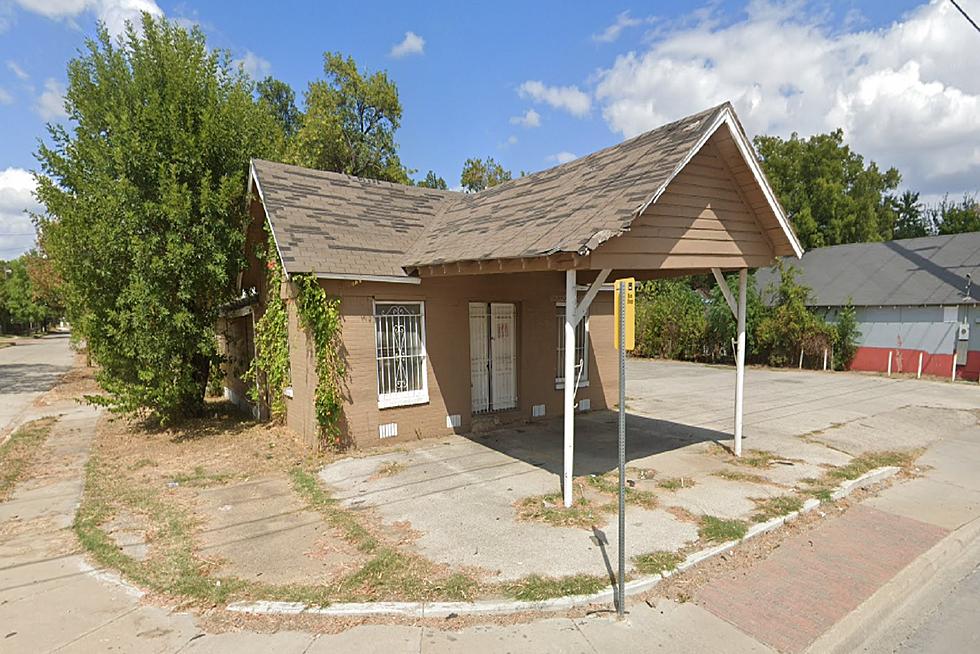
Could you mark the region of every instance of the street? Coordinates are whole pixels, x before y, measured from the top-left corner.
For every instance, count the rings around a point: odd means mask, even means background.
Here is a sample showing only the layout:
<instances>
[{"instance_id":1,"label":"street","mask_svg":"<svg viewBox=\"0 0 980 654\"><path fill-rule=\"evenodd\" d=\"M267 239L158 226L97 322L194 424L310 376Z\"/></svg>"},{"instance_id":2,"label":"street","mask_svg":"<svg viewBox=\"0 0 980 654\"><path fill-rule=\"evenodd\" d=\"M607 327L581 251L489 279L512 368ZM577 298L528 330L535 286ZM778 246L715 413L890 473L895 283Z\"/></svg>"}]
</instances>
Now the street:
<instances>
[{"instance_id":1,"label":"street","mask_svg":"<svg viewBox=\"0 0 980 654\"><path fill-rule=\"evenodd\" d=\"M65 334L55 334L41 339L19 338L14 345L0 349L0 423L0 441L4 438L13 425L36 398L53 386L59 377L70 369L73 355L69 347L69 336Z\"/></svg>"}]
</instances>

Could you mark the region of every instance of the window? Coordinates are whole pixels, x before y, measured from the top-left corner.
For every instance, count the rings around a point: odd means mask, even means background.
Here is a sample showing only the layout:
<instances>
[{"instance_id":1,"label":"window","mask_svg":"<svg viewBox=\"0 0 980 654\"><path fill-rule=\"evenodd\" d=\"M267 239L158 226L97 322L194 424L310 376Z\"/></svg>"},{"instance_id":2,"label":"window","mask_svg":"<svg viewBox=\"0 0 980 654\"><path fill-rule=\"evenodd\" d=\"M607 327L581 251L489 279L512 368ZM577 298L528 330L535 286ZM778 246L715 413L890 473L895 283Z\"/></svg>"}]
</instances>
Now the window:
<instances>
[{"instance_id":1,"label":"window","mask_svg":"<svg viewBox=\"0 0 980 654\"><path fill-rule=\"evenodd\" d=\"M579 388L589 386L588 353L588 341L589 335L588 326L589 316L587 312L576 328L575 359L575 370ZM557 351L555 384L558 389L564 388L564 367L565 345L564 323L565 317L565 304L559 304L556 311L557 339L558 346Z\"/></svg>"},{"instance_id":2,"label":"window","mask_svg":"<svg viewBox=\"0 0 980 654\"><path fill-rule=\"evenodd\" d=\"M376 302L374 310L379 406L381 408L424 403L428 401L425 337L424 306L422 302L397 303L392 302Z\"/></svg>"}]
</instances>

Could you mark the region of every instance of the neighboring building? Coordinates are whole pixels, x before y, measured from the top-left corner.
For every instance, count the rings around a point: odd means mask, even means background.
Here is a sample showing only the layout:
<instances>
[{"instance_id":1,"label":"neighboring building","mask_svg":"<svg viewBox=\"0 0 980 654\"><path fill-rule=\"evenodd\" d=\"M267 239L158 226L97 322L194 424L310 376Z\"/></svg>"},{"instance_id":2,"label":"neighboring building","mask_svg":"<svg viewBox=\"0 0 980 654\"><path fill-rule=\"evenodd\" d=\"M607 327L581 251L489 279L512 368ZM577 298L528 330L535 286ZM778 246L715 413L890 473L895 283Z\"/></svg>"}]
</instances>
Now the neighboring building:
<instances>
[{"instance_id":1,"label":"neighboring building","mask_svg":"<svg viewBox=\"0 0 980 654\"><path fill-rule=\"evenodd\" d=\"M407 440L565 414L566 445L572 438L571 410L603 409L615 403L618 370L613 345L612 294L599 292L607 281L631 275L639 279L717 270L733 271L768 265L778 256L802 253L730 105L726 103L582 158L472 195L413 187L255 160L250 171L251 216L247 252L250 264L240 280L245 299L226 309L220 328L230 362L226 367L226 395L247 403L243 374L252 356L254 324L266 306L265 272L253 253L267 220L287 279L280 292L287 299L292 388L287 392L287 425L314 443L318 434L312 402L316 381L309 337L299 325L289 276L314 272L329 295L341 299L343 352L347 365L343 428L349 441L365 447L382 439ZM577 393L565 390L569 369L577 382ZM571 455L566 446L566 477L570 473Z\"/></svg>"},{"instance_id":2,"label":"neighboring building","mask_svg":"<svg viewBox=\"0 0 980 654\"><path fill-rule=\"evenodd\" d=\"M811 250L793 265L800 269L799 281L812 289L811 306L826 311L828 319L835 320L838 310L849 301L855 306L861 335L859 348L851 369L867 371L887 371L890 355L894 372L917 373L921 353L923 374L951 378L954 368L957 378L977 381L980 370L980 231L962 234L917 238L877 243L848 244ZM773 278L770 271L760 271L757 280L761 289Z\"/></svg>"}]
</instances>

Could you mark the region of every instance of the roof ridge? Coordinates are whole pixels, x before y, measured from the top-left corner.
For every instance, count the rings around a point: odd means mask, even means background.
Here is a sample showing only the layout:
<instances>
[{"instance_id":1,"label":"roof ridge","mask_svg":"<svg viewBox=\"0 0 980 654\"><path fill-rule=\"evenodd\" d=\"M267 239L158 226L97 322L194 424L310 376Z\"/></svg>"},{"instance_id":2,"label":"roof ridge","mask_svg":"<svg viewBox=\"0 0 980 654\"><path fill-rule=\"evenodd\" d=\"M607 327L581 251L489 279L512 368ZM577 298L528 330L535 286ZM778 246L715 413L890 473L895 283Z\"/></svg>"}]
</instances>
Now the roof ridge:
<instances>
[{"instance_id":1,"label":"roof ridge","mask_svg":"<svg viewBox=\"0 0 980 654\"><path fill-rule=\"evenodd\" d=\"M335 171L325 170L259 158L251 158L250 162L284 167L292 169L300 173L307 174L311 173L318 176L335 177L373 185L380 185L395 189L408 189L414 192L443 194L448 198L457 198L466 194L462 192L448 189L438 189L371 178L352 175Z\"/></svg>"}]
</instances>

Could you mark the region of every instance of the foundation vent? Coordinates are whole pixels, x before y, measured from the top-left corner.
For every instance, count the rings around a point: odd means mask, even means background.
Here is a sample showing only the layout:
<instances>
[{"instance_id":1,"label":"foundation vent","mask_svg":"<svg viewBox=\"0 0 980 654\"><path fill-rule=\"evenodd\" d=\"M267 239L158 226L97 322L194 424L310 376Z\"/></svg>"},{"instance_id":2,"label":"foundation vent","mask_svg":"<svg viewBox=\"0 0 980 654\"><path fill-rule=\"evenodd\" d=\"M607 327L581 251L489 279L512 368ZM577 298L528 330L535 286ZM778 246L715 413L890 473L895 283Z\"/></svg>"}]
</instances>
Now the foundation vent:
<instances>
[{"instance_id":1,"label":"foundation vent","mask_svg":"<svg viewBox=\"0 0 980 654\"><path fill-rule=\"evenodd\" d=\"M582 399L577 403L577 407L578 411L583 412L591 410L591 404L590 399Z\"/></svg>"},{"instance_id":2,"label":"foundation vent","mask_svg":"<svg viewBox=\"0 0 980 654\"><path fill-rule=\"evenodd\" d=\"M446 420L446 426L451 429L460 427L461 423L461 418L460 414L453 414L451 415L447 415Z\"/></svg>"},{"instance_id":3,"label":"foundation vent","mask_svg":"<svg viewBox=\"0 0 980 654\"><path fill-rule=\"evenodd\" d=\"M398 430L397 423L388 423L379 425L379 437L383 439L397 436Z\"/></svg>"},{"instance_id":4,"label":"foundation vent","mask_svg":"<svg viewBox=\"0 0 980 654\"><path fill-rule=\"evenodd\" d=\"M536 418L545 416L546 412L545 404L539 404L537 405L532 405L532 417Z\"/></svg>"}]
</instances>

